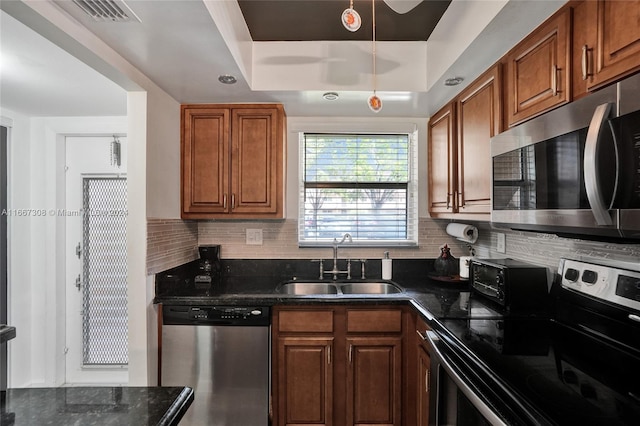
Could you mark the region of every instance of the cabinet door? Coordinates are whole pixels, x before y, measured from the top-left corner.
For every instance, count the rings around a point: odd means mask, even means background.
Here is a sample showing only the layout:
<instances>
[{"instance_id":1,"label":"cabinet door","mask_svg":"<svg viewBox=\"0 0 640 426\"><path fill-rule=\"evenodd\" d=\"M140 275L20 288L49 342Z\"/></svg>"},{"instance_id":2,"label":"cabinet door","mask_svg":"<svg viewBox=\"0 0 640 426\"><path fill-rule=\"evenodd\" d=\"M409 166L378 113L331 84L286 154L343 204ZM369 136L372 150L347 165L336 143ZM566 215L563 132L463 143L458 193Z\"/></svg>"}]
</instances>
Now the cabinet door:
<instances>
[{"instance_id":1,"label":"cabinet door","mask_svg":"<svg viewBox=\"0 0 640 426\"><path fill-rule=\"evenodd\" d=\"M264 108L256 109L232 109L232 154L231 210L232 214L275 214L282 210L279 193L283 177L282 165L283 149L281 121L281 112L276 108Z\"/></svg>"},{"instance_id":2,"label":"cabinet door","mask_svg":"<svg viewBox=\"0 0 640 426\"><path fill-rule=\"evenodd\" d=\"M491 206L491 169L490 138L501 131L501 98L500 67L496 66L482 76L460 94L457 99L456 110L458 127L457 148L458 173L457 178L457 204L459 213L469 213L490 214Z\"/></svg>"},{"instance_id":3,"label":"cabinet door","mask_svg":"<svg viewBox=\"0 0 640 426\"><path fill-rule=\"evenodd\" d=\"M429 156L428 163L429 213L436 218L438 214L455 212L454 197L454 181L456 172L455 161L455 123L454 104L450 103L443 108L430 119L429 126Z\"/></svg>"},{"instance_id":4,"label":"cabinet door","mask_svg":"<svg viewBox=\"0 0 640 426\"><path fill-rule=\"evenodd\" d=\"M277 351L278 361L277 370L278 391L276 400L278 417L276 424L284 426L289 425L333 425L333 368L332 353L333 339L317 337L279 337L277 341Z\"/></svg>"},{"instance_id":5,"label":"cabinet door","mask_svg":"<svg viewBox=\"0 0 640 426\"><path fill-rule=\"evenodd\" d=\"M430 356L424 344L420 344L418 348L418 390L417 413L418 418L417 423L418 426L429 426L429 411L430 385L431 377Z\"/></svg>"},{"instance_id":6,"label":"cabinet door","mask_svg":"<svg viewBox=\"0 0 640 426\"><path fill-rule=\"evenodd\" d=\"M570 47L570 9L565 10L543 24L506 55L507 77L507 124L511 126L539 114L570 101L570 82L571 58L569 53Z\"/></svg>"},{"instance_id":7,"label":"cabinet door","mask_svg":"<svg viewBox=\"0 0 640 426\"><path fill-rule=\"evenodd\" d=\"M181 117L183 133L181 138L182 206L183 217L188 218L205 213L224 213L228 211L229 163L229 111L225 109L199 108L183 108Z\"/></svg>"},{"instance_id":8,"label":"cabinet door","mask_svg":"<svg viewBox=\"0 0 640 426\"><path fill-rule=\"evenodd\" d=\"M595 47L595 67L593 79L588 88L595 88L612 82L630 73L640 70L640 1L636 0L626 1L611 1L598 0L597 5L597 43Z\"/></svg>"},{"instance_id":9,"label":"cabinet door","mask_svg":"<svg viewBox=\"0 0 640 426\"><path fill-rule=\"evenodd\" d=\"M402 367L401 363L402 337L353 337L347 339L348 362L347 373L347 425L401 425L402 383Z\"/></svg>"}]
</instances>

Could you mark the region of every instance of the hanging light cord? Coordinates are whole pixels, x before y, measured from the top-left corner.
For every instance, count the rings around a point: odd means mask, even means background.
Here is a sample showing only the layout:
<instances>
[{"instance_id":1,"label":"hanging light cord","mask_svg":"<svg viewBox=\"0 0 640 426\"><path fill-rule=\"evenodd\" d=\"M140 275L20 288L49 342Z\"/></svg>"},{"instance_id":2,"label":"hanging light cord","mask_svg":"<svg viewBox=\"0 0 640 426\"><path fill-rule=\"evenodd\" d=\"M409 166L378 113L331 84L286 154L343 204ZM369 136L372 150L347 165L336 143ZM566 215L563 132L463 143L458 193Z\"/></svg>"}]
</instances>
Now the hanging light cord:
<instances>
[{"instance_id":1,"label":"hanging light cord","mask_svg":"<svg viewBox=\"0 0 640 426\"><path fill-rule=\"evenodd\" d=\"M350 9L353 9L353 0L350 0Z\"/></svg>"},{"instance_id":2,"label":"hanging light cord","mask_svg":"<svg viewBox=\"0 0 640 426\"><path fill-rule=\"evenodd\" d=\"M372 0L372 46L373 68L373 86L374 96L376 93L376 27L375 0Z\"/></svg>"}]
</instances>

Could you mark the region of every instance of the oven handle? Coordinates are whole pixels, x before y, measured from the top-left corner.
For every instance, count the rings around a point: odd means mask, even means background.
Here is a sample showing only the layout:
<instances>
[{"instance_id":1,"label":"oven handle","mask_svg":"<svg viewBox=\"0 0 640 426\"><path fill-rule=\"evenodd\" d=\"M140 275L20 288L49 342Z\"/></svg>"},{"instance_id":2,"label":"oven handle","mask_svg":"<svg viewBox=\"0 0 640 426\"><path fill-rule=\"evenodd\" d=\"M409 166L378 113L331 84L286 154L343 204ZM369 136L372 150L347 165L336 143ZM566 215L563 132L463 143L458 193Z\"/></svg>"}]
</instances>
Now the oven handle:
<instances>
[{"instance_id":1,"label":"oven handle","mask_svg":"<svg viewBox=\"0 0 640 426\"><path fill-rule=\"evenodd\" d=\"M445 357L438 347L437 343L441 341L436 333L428 330L422 337L430 344L432 351L432 355L442 367L472 404L485 418L489 422L493 425L504 426L508 425L475 393L471 387L467 385L451 364Z\"/></svg>"},{"instance_id":2,"label":"oven handle","mask_svg":"<svg viewBox=\"0 0 640 426\"><path fill-rule=\"evenodd\" d=\"M584 178L586 193L593 214L598 225L613 225L613 222L599 189L600 185L600 179L597 168L597 155L598 145L602 134L605 129L605 125L610 115L613 103L606 103L598 106L595 111L588 129L585 148L584 159ZM616 157L616 183L618 172L618 161Z\"/></svg>"}]
</instances>

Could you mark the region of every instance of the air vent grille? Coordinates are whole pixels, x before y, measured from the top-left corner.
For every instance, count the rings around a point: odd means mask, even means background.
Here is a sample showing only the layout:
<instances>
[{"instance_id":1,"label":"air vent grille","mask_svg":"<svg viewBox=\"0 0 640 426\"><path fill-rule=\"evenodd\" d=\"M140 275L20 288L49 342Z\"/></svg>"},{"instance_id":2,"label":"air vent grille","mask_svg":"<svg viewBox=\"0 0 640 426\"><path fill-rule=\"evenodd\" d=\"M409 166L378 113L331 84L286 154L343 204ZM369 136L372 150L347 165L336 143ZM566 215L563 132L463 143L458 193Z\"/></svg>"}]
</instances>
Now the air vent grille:
<instances>
[{"instance_id":1,"label":"air vent grille","mask_svg":"<svg viewBox=\"0 0 640 426\"><path fill-rule=\"evenodd\" d=\"M121 0L72 0L77 5L87 14L96 21L128 22L136 20L135 21L141 22L137 15Z\"/></svg>"}]
</instances>

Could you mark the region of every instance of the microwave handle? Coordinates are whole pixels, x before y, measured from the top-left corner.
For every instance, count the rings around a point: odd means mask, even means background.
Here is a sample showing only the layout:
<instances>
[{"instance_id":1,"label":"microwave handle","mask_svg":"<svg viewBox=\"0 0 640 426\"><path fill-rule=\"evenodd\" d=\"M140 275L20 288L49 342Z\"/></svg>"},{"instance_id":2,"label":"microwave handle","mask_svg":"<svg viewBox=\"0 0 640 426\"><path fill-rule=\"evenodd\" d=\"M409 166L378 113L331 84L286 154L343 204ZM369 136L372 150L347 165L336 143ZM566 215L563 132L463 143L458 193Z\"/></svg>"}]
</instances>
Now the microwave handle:
<instances>
[{"instance_id":1,"label":"microwave handle","mask_svg":"<svg viewBox=\"0 0 640 426\"><path fill-rule=\"evenodd\" d=\"M610 115L613 103L606 103L598 106L595 111L588 129L586 140L584 159L584 178L586 193L592 211L598 225L614 225L607 207L599 190L600 184L600 178L597 167L597 151L602 132L606 130L606 123Z\"/></svg>"}]
</instances>

